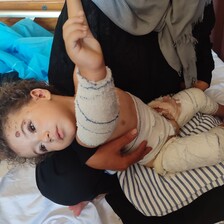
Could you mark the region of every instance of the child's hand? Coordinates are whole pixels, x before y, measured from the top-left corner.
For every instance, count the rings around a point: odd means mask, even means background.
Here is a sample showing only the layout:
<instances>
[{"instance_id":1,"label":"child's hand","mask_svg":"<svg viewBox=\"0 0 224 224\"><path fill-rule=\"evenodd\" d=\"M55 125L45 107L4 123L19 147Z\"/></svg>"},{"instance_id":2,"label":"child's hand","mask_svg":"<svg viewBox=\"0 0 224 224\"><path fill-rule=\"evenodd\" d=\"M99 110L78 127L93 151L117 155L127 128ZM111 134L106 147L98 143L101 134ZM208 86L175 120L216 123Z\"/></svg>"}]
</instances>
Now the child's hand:
<instances>
[{"instance_id":1,"label":"child's hand","mask_svg":"<svg viewBox=\"0 0 224 224\"><path fill-rule=\"evenodd\" d=\"M181 107L180 102L179 102L175 99L169 96L166 96L158 98L153 101L152 101L147 105L154 109L163 116L170 120L174 120L177 121L179 116L180 116L181 111Z\"/></svg>"},{"instance_id":2,"label":"child's hand","mask_svg":"<svg viewBox=\"0 0 224 224\"><path fill-rule=\"evenodd\" d=\"M66 50L70 58L78 67L82 75L89 80L93 81L97 81L103 79L106 73L106 71L102 51L100 45L98 42L93 36L88 26L85 22L84 12L80 11L75 17L69 18L66 22L63 27L63 36L65 44Z\"/></svg>"}]
</instances>

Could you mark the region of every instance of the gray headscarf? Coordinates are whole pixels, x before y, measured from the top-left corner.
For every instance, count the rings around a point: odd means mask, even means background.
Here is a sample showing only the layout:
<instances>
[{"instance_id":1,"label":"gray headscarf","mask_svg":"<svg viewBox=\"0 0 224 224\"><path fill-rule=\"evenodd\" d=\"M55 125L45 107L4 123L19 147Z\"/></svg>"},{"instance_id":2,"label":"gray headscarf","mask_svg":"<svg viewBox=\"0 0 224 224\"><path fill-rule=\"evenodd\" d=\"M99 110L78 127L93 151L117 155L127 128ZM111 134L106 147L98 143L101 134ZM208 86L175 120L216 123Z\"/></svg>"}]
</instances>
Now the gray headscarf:
<instances>
[{"instance_id":1,"label":"gray headscarf","mask_svg":"<svg viewBox=\"0 0 224 224\"><path fill-rule=\"evenodd\" d=\"M192 26L203 18L203 14L205 6L211 3L211 0L92 0L104 13L109 18L117 25L124 30L134 35L143 35L157 30L159 40L160 48L169 65L179 73L183 72L186 87L191 87L193 83L197 80L196 57L194 46L196 42L195 38L192 35Z\"/></svg>"}]
</instances>

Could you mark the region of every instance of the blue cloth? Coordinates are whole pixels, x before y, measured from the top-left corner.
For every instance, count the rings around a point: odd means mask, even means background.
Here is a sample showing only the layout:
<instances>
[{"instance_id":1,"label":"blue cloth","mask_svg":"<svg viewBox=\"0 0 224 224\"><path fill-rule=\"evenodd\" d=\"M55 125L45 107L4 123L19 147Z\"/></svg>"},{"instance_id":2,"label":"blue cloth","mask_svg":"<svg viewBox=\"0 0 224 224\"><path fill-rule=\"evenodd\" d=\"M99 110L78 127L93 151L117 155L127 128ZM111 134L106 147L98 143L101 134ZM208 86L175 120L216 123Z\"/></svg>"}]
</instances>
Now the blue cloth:
<instances>
[{"instance_id":1,"label":"blue cloth","mask_svg":"<svg viewBox=\"0 0 224 224\"><path fill-rule=\"evenodd\" d=\"M5 23L0 23L0 73L5 73L14 71L18 72L20 78L24 79L31 78L48 81L48 70L50 54L53 38L53 34L37 24L33 21L29 19L24 19L9 27Z\"/></svg>"}]
</instances>

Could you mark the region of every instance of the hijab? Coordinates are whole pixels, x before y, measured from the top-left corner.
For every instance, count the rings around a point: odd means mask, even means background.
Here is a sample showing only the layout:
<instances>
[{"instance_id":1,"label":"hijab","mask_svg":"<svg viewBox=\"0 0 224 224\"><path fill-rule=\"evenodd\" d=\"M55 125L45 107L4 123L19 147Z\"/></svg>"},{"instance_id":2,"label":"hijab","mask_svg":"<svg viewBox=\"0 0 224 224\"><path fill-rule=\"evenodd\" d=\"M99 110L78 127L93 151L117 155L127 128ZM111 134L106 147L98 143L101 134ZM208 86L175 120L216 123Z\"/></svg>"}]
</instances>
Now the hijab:
<instances>
[{"instance_id":1,"label":"hijab","mask_svg":"<svg viewBox=\"0 0 224 224\"><path fill-rule=\"evenodd\" d=\"M180 74L183 73L186 88L193 86L191 85L197 81L196 54L195 51L195 43L197 42L192 33L193 26L198 22L202 20L205 6L211 3L211 0L92 0L103 13L122 29L127 32L134 35L144 35L154 31L158 32L158 39L160 48L168 64Z\"/></svg>"}]
</instances>

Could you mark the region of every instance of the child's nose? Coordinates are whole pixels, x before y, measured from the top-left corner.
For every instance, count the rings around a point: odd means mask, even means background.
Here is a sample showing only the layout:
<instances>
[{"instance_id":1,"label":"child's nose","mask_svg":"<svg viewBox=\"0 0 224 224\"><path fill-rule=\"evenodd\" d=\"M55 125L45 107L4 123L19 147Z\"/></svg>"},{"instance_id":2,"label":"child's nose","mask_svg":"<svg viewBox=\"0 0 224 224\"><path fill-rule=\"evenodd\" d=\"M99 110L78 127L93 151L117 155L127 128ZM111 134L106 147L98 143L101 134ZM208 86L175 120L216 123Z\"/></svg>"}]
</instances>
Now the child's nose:
<instances>
[{"instance_id":1,"label":"child's nose","mask_svg":"<svg viewBox=\"0 0 224 224\"><path fill-rule=\"evenodd\" d=\"M42 138L42 142L49 143L47 142L52 142L52 140L50 136L50 132L49 131L45 131L43 134Z\"/></svg>"}]
</instances>

